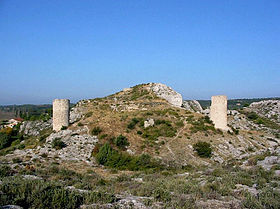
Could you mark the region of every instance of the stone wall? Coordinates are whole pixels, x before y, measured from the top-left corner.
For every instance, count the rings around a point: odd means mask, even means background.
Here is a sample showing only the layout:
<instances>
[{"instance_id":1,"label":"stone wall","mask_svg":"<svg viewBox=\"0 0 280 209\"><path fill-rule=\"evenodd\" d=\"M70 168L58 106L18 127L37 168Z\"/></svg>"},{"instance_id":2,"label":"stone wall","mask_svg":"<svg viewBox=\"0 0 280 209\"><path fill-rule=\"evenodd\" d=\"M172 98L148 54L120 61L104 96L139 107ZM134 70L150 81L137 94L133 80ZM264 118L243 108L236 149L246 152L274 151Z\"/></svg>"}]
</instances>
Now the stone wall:
<instances>
[{"instance_id":1,"label":"stone wall","mask_svg":"<svg viewBox=\"0 0 280 209\"><path fill-rule=\"evenodd\" d=\"M58 131L64 126L69 126L69 111L70 101L67 99L55 99L53 102L53 130Z\"/></svg>"},{"instance_id":2,"label":"stone wall","mask_svg":"<svg viewBox=\"0 0 280 209\"><path fill-rule=\"evenodd\" d=\"M212 96L211 98L210 117L210 118L213 122L215 126L215 128L220 129L225 131L229 129L227 125L227 96L223 95L218 95L220 96Z\"/></svg>"}]
</instances>

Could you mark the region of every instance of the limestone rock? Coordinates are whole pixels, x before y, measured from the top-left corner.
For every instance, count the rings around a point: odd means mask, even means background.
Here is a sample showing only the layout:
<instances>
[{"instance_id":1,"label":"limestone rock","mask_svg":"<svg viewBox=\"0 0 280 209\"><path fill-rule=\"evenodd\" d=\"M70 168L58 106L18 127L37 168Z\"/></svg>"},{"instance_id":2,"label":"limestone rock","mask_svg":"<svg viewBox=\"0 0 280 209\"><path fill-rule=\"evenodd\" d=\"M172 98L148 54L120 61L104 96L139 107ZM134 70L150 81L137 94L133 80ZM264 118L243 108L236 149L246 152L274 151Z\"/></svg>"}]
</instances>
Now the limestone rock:
<instances>
[{"instance_id":1,"label":"limestone rock","mask_svg":"<svg viewBox=\"0 0 280 209\"><path fill-rule=\"evenodd\" d=\"M149 126L154 126L154 119L149 119L145 121L144 122L144 128L151 127Z\"/></svg>"},{"instance_id":2,"label":"limestone rock","mask_svg":"<svg viewBox=\"0 0 280 209\"><path fill-rule=\"evenodd\" d=\"M20 206L16 205L7 205L3 206L0 206L1 209L24 209Z\"/></svg>"},{"instance_id":3,"label":"limestone rock","mask_svg":"<svg viewBox=\"0 0 280 209\"><path fill-rule=\"evenodd\" d=\"M183 101L183 107L187 110L192 112L196 112L201 113L203 112L203 109L200 104L197 100L191 100L189 101Z\"/></svg>"},{"instance_id":4,"label":"limestone rock","mask_svg":"<svg viewBox=\"0 0 280 209\"><path fill-rule=\"evenodd\" d=\"M257 163L257 165L262 167L266 170L270 170L274 165L279 165L280 163L280 156L269 156L264 159L265 160L259 161Z\"/></svg>"},{"instance_id":5,"label":"limestone rock","mask_svg":"<svg viewBox=\"0 0 280 209\"><path fill-rule=\"evenodd\" d=\"M254 102L250 104L249 108L250 110L255 112L260 115L260 116L269 118L270 119L279 124L280 124L280 100L265 100L258 102Z\"/></svg>"},{"instance_id":6,"label":"limestone rock","mask_svg":"<svg viewBox=\"0 0 280 209\"><path fill-rule=\"evenodd\" d=\"M210 209L238 209L242 206L240 201L236 199L234 199L230 201L224 201L218 200L212 199L214 200L198 200L196 203L197 208Z\"/></svg>"},{"instance_id":7,"label":"limestone rock","mask_svg":"<svg viewBox=\"0 0 280 209\"><path fill-rule=\"evenodd\" d=\"M38 120L36 121L25 121L21 124L20 129L20 133L21 131L24 135L33 136L38 136L40 133L40 131L50 128L51 128L52 124L52 120L51 119L47 121Z\"/></svg>"},{"instance_id":8,"label":"limestone rock","mask_svg":"<svg viewBox=\"0 0 280 209\"><path fill-rule=\"evenodd\" d=\"M171 104L177 107L181 107L183 103L182 95L178 93L171 88L163 84L159 83L151 83L149 85L151 89L157 96L166 100Z\"/></svg>"}]
</instances>

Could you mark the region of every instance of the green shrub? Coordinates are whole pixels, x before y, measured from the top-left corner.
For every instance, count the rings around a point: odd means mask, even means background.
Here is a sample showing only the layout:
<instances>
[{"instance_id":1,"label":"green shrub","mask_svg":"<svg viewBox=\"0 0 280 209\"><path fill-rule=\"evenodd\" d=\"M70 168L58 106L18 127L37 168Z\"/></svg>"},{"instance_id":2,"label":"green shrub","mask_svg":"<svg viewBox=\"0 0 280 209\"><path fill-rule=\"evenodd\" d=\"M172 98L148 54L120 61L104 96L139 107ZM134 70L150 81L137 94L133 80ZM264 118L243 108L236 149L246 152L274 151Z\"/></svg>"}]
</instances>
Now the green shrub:
<instances>
[{"instance_id":1,"label":"green shrub","mask_svg":"<svg viewBox=\"0 0 280 209\"><path fill-rule=\"evenodd\" d=\"M210 158L212 153L212 149L210 144L206 142L197 142L193 147L194 149L200 157L206 158Z\"/></svg>"},{"instance_id":2,"label":"green shrub","mask_svg":"<svg viewBox=\"0 0 280 209\"><path fill-rule=\"evenodd\" d=\"M98 138L103 139L105 138L109 135L107 134L103 134Z\"/></svg>"},{"instance_id":3,"label":"green shrub","mask_svg":"<svg viewBox=\"0 0 280 209\"><path fill-rule=\"evenodd\" d=\"M9 166L5 165L0 165L0 176L1 178L4 177L13 175L14 172L13 171Z\"/></svg>"},{"instance_id":4,"label":"green shrub","mask_svg":"<svg viewBox=\"0 0 280 209\"><path fill-rule=\"evenodd\" d=\"M66 126L62 126L61 129L62 130L66 130L68 128Z\"/></svg>"},{"instance_id":5,"label":"green shrub","mask_svg":"<svg viewBox=\"0 0 280 209\"><path fill-rule=\"evenodd\" d=\"M5 180L0 186L0 190L4 193L0 195L0 200L1 204L6 205L18 205L24 208L47 208L51 209L53 208L62 209L66 208L70 209L79 208L82 204L103 203L111 203L116 201L116 198L112 195L107 193L99 192L94 192L82 193L66 189L65 189L63 185L58 183L52 182L46 182L38 180L26 180L18 178L12 178L14 179Z\"/></svg>"},{"instance_id":6,"label":"green shrub","mask_svg":"<svg viewBox=\"0 0 280 209\"><path fill-rule=\"evenodd\" d=\"M97 126L98 127L94 127L91 132L92 134L92 135L96 136L100 134L102 131L102 129L101 128Z\"/></svg>"},{"instance_id":7,"label":"green shrub","mask_svg":"<svg viewBox=\"0 0 280 209\"><path fill-rule=\"evenodd\" d=\"M61 149L67 146L66 145L60 138L55 138L52 143L52 148L54 148L58 150L59 149Z\"/></svg>"},{"instance_id":8,"label":"green shrub","mask_svg":"<svg viewBox=\"0 0 280 209\"><path fill-rule=\"evenodd\" d=\"M254 112L251 112L247 114L247 117L252 120L254 120L258 119L259 116Z\"/></svg>"},{"instance_id":9,"label":"green shrub","mask_svg":"<svg viewBox=\"0 0 280 209\"><path fill-rule=\"evenodd\" d=\"M127 128L130 129L134 129L136 125L140 120L136 118L132 118L131 122L127 125Z\"/></svg>"},{"instance_id":10,"label":"green shrub","mask_svg":"<svg viewBox=\"0 0 280 209\"><path fill-rule=\"evenodd\" d=\"M0 149L2 149L7 147L11 144L11 140L12 141L10 136L8 134L4 133L1 133L0 131Z\"/></svg>"},{"instance_id":11,"label":"green shrub","mask_svg":"<svg viewBox=\"0 0 280 209\"><path fill-rule=\"evenodd\" d=\"M150 156L145 154L138 156L131 156L125 153L122 153L114 149L107 143L101 147L96 155L96 159L99 164L107 166L113 168L122 169L122 170L126 169L131 170L145 170L151 168L161 168L161 167L158 162L153 161L151 157Z\"/></svg>"},{"instance_id":12,"label":"green shrub","mask_svg":"<svg viewBox=\"0 0 280 209\"><path fill-rule=\"evenodd\" d=\"M126 137L122 135L119 135L114 141L115 145L118 147L123 149L124 148L127 146L129 146L129 143Z\"/></svg>"}]
</instances>

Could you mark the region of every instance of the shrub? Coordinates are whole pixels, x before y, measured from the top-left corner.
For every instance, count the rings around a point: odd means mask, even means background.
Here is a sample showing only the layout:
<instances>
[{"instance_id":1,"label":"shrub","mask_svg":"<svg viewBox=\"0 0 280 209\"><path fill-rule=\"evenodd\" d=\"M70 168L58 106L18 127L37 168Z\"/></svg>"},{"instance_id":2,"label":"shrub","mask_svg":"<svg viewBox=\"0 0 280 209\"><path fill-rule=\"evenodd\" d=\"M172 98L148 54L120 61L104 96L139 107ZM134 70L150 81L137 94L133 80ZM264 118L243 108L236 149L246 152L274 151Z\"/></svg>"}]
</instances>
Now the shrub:
<instances>
[{"instance_id":1,"label":"shrub","mask_svg":"<svg viewBox=\"0 0 280 209\"><path fill-rule=\"evenodd\" d=\"M209 158L210 158L212 153L212 149L210 144L206 142L197 142L194 146L193 145L194 149L200 157Z\"/></svg>"},{"instance_id":2,"label":"shrub","mask_svg":"<svg viewBox=\"0 0 280 209\"><path fill-rule=\"evenodd\" d=\"M122 135L119 135L115 140L114 142L117 147L122 148L126 148L124 147L129 146L129 143L126 137Z\"/></svg>"},{"instance_id":3,"label":"shrub","mask_svg":"<svg viewBox=\"0 0 280 209\"><path fill-rule=\"evenodd\" d=\"M99 202L102 203L111 203L116 201L116 198L112 195L107 193L99 192L90 192L83 194L79 192L74 191L66 189L61 184L53 182L46 182L38 180L26 180L18 178L13 179L4 181L0 186L0 190L5 194L0 196L0 200L1 204L6 205L18 205L24 208L48 208L50 209L55 208L59 209L66 208L70 209L79 208L83 204L90 204Z\"/></svg>"},{"instance_id":4,"label":"shrub","mask_svg":"<svg viewBox=\"0 0 280 209\"><path fill-rule=\"evenodd\" d=\"M97 126L98 127L94 127L91 132L92 134L92 135L96 136L100 134L102 131L102 129L101 128Z\"/></svg>"},{"instance_id":5,"label":"shrub","mask_svg":"<svg viewBox=\"0 0 280 209\"><path fill-rule=\"evenodd\" d=\"M254 120L258 119L258 116L255 112L251 112L247 114L247 117L252 120Z\"/></svg>"},{"instance_id":6,"label":"shrub","mask_svg":"<svg viewBox=\"0 0 280 209\"><path fill-rule=\"evenodd\" d=\"M132 118L131 122L127 125L127 128L132 129L134 129L136 125L140 120L136 118Z\"/></svg>"},{"instance_id":7,"label":"shrub","mask_svg":"<svg viewBox=\"0 0 280 209\"><path fill-rule=\"evenodd\" d=\"M58 150L59 149L61 149L67 146L66 145L60 138L55 138L52 143L52 148L54 148Z\"/></svg>"},{"instance_id":8,"label":"shrub","mask_svg":"<svg viewBox=\"0 0 280 209\"><path fill-rule=\"evenodd\" d=\"M12 170L9 166L3 165L1 165L0 168L0 177L4 177L13 175L13 171Z\"/></svg>"},{"instance_id":9,"label":"shrub","mask_svg":"<svg viewBox=\"0 0 280 209\"><path fill-rule=\"evenodd\" d=\"M109 135L107 134L103 134L98 138L103 139L105 138Z\"/></svg>"},{"instance_id":10,"label":"shrub","mask_svg":"<svg viewBox=\"0 0 280 209\"><path fill-rule=\"evenodd\" d=\"M11 139L9 135L5 133L1 133L0 131L0 149L1 149L5 148L9 146L11 142Z\"/></svg>"},{"instance_id":11,"label":"shrub","mask_svg":"<svg viewBox=\"0 0 280 209\"><path fill-rule=\"evenodd\" d=\"M138 156L131 156L125 153L122 153L114 149L107 143L101 147L96 155L96 159L98 163L112 168L124 169L133 170L143 170L151 168L161 168L161 167L158 162L153 161L151 157L149 155L145 154Z\"/></svg>"}]
</instances>

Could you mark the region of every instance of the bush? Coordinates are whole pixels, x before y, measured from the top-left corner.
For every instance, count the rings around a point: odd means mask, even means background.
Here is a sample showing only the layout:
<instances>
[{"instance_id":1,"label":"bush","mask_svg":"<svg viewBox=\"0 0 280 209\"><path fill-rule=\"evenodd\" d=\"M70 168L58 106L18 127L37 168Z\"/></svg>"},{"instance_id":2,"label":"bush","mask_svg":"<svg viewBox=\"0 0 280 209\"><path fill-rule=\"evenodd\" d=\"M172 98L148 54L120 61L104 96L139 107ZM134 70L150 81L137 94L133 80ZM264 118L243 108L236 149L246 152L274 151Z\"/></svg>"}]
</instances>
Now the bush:
<instances>
[{"instance_id":1,"label":"bush","mask_svg":"<svg viewBox=\"0 0 280 209\"><path fill-rule=\"evenodd\" d=\"M97 126L98 127L94 127L91 132L92 134L92 135L96 136L100 134L102 131L102 129L101 128Z\"/></svg>"},{"instance_id":2,"label":"bush","mask_svg":"<svg viewBox=\"0 0 280 209\"><path fill-rule=\"evenodd\" d=\"M114 142L116 146L123 149L124 148L127 146L129 146L129 143L126 137L122 135L119 135L115 140Z\"/></svg>"},{"instance_id":3,"label":"bush","mask_svg":"<svg viewBox=\"0 0 280 209\"><path fill-rule=\"evenodd\" d=\"M68 128L66 126L62 126L61 129L62 130L66 130Z\"/></svg>"},{"instance_id":4,"label":"bush","mask_svg":"<svg viewBox=\"0 0 280 209\"><path fill-rule=\"evenodd\" d=\"M59 149L61 149L67 146L66 145L60 138L55 138L52 143L52 148L54 148L58 150Z\"/></svg>"},{"instance_id":5,"label":"bush","mask_svg":"<svg viewBox=\"0 0 280 209\"><path fill-rule=\"evenodd\" d=\"M12 178L14 179L4 181L0 186L0 190L4 193L0 197L0 201L2 205L18 205L24 208L46 208L53 209L51 208L61 209L66 208L70 209L79 208L83 204L90 204L99 202L102 203L111 203L116 201L116 198L112 195L107 193L97 192L90 192L82 194L78 192L66 189L61 184L53 182L46 182L38 180L26 180L18 178Z\"/></svg>"},{"instance_id":6,"label":"bush","mask_svg":"<svg viewBox=\"0 0 280 209\"><path fill-rule=\"evenodd\" d=\"M1 133L0 131L0 149L2 149L8 147L11 143L11 139L9 135L5 133Z\"/></svg>"},{"instance_id":7,"label":"bush","mask_svg":"<svg viewBox=\"0 0 280 209\"><path fill-rule=\"evenodd\" d=\"M251 112L247 114L247 117L252 120L254 120L258 119L259 116L254 112Z\"/></svg>"},{"instance_id":8,"label":"bush","mask_svg":"<svg viewBox=\"0 0 280 209\"><path fill-rule=\"evenodd\" d=\"M140 120L136 118L132 118L131 122L127 125L127 128L130 129L134 129L136 125Z\"/></svg>"},{"instance_id":9,"label":"bush","mask_svg":"<svg viewBox=\"0 0 280 209\"><path fill-rule=\"evenodd\" d=\"M206 142L197 142L193 147L194 149L200 157L206 158L210 158L212 153L212 149L210 144Z\"/></svg>"},{"instance_id":10,"label":"bush","mask_svg":"<svg viewBox=\"0 0 280 209\"><path fill-rule=\"evenodd\" d=\"M0 168L0 177L4 177L13 175L13 171L12 170L9 166L3 165L1 165Z\"/></svg>"},{"instance_id":11,"label":"bush","mask_svg":"<svg viewBox=\"0 0 280 209\"><path fill-rule=\"evenodd\" d=\"M113 168L133 170L143 170L151 168L161 168L161 167L158 162L153 161L151 157L149 155L145 154L138 156L131 156L125 153L125 154L113 149L107 142L106 144L105 144L101 147L96 155L96 159L99 164L107 166Z\"/></svg>"}]
</instances>

